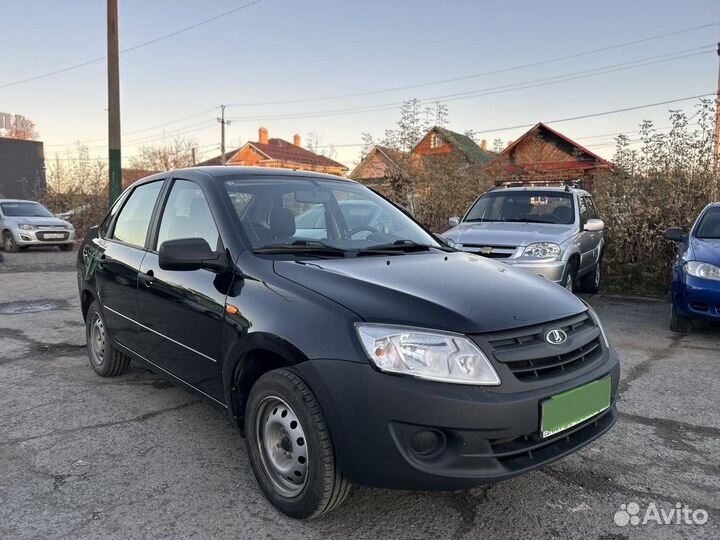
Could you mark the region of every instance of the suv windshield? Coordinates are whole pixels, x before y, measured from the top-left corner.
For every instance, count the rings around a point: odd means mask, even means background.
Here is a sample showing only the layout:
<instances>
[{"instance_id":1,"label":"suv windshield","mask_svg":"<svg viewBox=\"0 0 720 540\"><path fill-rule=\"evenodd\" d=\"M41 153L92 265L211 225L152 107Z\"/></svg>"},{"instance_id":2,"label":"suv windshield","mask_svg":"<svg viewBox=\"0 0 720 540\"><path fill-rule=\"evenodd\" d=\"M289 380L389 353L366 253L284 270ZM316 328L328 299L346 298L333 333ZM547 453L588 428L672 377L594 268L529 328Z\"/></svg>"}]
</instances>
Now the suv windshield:
<instances>
[{"instance_id":1,"label":"suv windshield","mask_svg":"<svg viewBox=\"0 0 720 540\"><path fill-rule=\"evenodd\" d=\"M55 217L48 210L38 203L28 202L8 202L0 204L3 215L10 217Z\"/></svg>"},{"instance_id":2,"label":"suv windshield","mask_svg":"<svg viewBox=\"0 0 720 540\"><path fill-rule=\"evenodd\" d=\"M467 222L516 222L562 224L572 224L576 220L572 193L556 191L539 191L502 191L486 193L477 200L464 219Z\"/></svg>"},{"instance_id":3,"label":"suv windshield","mask_svg":"<svg viewBox=\"0 0 720 540\"><path fill-rule=\"evenodd\" d=\"M697 228L696 237L702 239L720 239L720 207L709 208L703 217Z\"/></svg>"},{"instance_id":4,"label":"suv windshield","mask_svg":"<svg viewBox=\"0 0 720 540\"><path fill-rule=\"evenodd\" d=\"M281 252L292 248L315 249L329 249L337 251L384 249L406 246L408 250L423 246L442 248L436 239L400 210L374 192L359 184L338 180L279 176L274 178L248 179L227 179L224 185L247 237L255 250L262 249L265 253L274 248Z\"/></svg>"}]
</instances>

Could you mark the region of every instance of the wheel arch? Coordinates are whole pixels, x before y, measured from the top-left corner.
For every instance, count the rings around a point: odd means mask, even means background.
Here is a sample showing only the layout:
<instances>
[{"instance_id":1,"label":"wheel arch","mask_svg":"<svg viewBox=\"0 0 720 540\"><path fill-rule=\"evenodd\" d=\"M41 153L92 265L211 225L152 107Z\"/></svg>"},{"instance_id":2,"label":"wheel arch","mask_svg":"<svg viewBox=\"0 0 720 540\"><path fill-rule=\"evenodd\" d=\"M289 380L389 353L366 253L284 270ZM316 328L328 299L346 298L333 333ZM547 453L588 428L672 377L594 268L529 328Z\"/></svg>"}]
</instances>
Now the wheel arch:
<instances>
[{"instance_id":1,"label":"wheel arch","mask_svg":"<svg viewBox=\"0 0 720 540\"><path fill-rule=\"evenodd\" d=\"M245 409L250 392L253 386L261 376L275 369L286 367L291 367L308 360L307 356L295 346L286 340L275 335L264 333L256 333L245 337L241 346L232 351L227 360L223 372L223 384L230 413L238 424L240 431L244 435L244 425Z\"/></svg>"}]
</instances>

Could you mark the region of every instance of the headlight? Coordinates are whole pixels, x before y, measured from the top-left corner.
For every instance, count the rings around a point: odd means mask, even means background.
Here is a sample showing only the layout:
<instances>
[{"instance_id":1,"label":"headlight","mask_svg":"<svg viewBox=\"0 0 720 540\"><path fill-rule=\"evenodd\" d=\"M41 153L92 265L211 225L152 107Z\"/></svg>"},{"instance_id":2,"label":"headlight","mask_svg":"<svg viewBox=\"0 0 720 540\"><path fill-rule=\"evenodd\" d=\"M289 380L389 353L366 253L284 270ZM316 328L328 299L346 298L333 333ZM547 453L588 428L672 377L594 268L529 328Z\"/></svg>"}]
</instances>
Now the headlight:
<instances>
[{"instance_id":1,"label":"headlight","mask_svg":"<svg viewBox=\"0 0 720 540\"><path fill-rule=\"evenodd\" d=\"M599 329L601 333L602 338L607 348L610 348L609 339L608 341L607 335L601 322L597 314L593 308L589 304L583 300L583 302L586 306L589 314Z\"/></svg>"},{"instance_id":2,"label":"headlight","mask_svg":"<svg viewBox=\"0 0 720 540\"><path fill-rule=\"evenodd\" d=\"M428 331L415 328L362 323L355 325L363 347L369 358L381 371L409 375L423 379L450 383L474 385L500 385L500 379L488 359L476 345L464 336L438 331Z\"/></svg>"},{"instance_id":3,"label":"headlight","mask_svg":"<svg viewBox=\"0 0 720 540\"><path fill-rule=\"evenodd\" d=\"M18 227L19 229L26 230L32 230L36 229L36 226L29 224L19 224Z\"/></svg>"},{"instance_id":4,"label":"headlight","mask_svg":"<svg viewBox=\"0 0 720 540\"><path fill-rule=\"evenodd\" d=\"M539 258L560 257L561 249L558 244L551 242L537 242L528 245L522 252L522 256L536 257Z\"/></svg>"},{"instance_id":5,"label":"headlight","mask_svg":"<svg viewBox=\"0 0 720 540\"><path fill-rule=\"evenodd\" d=\"M695 277L713 280L720 280L720 267L711 264L698 261L688 261L685 265L685 269L688 274Z\"/></svg>"}]
</instances>

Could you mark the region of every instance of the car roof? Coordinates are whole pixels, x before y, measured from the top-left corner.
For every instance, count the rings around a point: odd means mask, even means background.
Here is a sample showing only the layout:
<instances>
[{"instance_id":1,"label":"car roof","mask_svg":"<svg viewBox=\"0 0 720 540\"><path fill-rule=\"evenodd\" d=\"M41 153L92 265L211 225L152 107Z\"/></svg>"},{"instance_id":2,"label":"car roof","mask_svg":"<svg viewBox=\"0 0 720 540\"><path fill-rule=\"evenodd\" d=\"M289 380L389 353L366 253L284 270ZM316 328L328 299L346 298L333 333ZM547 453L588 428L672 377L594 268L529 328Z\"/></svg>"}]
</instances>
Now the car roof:
<instances>
[{"instance_id":1,"label":"car roof","mask_svg":"<svg viewBox=\"0 0 720 540\"><path fill-rule=\"evenodd\" d=\"M571 187L566 188L564 187L536 186L515 186L511 187L497 187L487 192L522 192L527 191L538 192L560 192L575 193L581 195L590 195L590 193L585 190L579 188Z\"/></svg>"},{"instance_id":2,"label":"car roof","mask_svg":"<svg viewBox=\"0 0 720 540\"><path fill-rule=\"evenodd\" d=\"M193 171L202 172L215 178L223 178L232 176L240 180L245 179L250 180L259 176L271 176L276 177L280 176L302 178L313 178L340 181L344 181L350 183L357 183L356 181L343 177L324 173L286 168L264 167L236 166L220 166L211 166L191 167L172 171L172 174L184 171Z\"/></svg>"}]
</instances>

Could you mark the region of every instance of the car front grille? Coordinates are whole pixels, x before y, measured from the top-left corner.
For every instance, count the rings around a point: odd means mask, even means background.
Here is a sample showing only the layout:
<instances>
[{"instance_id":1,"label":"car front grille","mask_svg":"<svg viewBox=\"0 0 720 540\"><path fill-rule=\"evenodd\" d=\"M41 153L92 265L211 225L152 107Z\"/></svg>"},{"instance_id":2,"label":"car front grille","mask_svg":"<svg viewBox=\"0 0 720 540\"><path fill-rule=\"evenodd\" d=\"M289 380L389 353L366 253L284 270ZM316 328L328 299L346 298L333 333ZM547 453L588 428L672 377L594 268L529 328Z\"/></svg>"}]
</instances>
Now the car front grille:
<instances>
[{"instance_id":1,"label":"car front grille","mask_svg":"<svg viewBox=\"0 0 720 540\"><path fill-rule=\"evenodd\" d=\"M516 247L512 246L501 246L481 244L463 244L462 250L470 252L489 258L495 258L499 259L511 257L516 251Z\"/></svg>"},{"instance_id":2,"label":"car front grille","mask_svg":"<svg viewBox=\"0 0 720 540\"><path fill-rule=\"evenodd\" d=\"M603 357L603 345L600 330L588 313L584 312L580 314L553 322L483 335L493 350L493 355L497 361L507 366L517 379L524 382L543 380L563 375L594 364ZM546 341L547 332L555 329L561 329L566 333L567 339L563 344L553 345Z\"/></svg>"}]
</instances>

